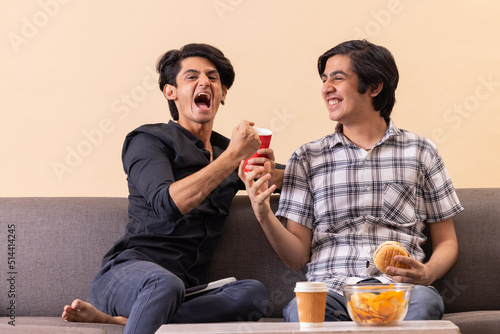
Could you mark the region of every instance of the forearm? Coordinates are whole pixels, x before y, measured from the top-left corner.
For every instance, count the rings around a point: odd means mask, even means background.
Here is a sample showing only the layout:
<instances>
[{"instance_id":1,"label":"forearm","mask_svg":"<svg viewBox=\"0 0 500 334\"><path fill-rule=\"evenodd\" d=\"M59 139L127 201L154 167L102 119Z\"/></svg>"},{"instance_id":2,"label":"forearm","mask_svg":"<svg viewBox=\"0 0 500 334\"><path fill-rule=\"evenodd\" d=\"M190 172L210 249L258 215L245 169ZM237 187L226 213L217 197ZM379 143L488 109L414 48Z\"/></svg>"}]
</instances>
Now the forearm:
<instances>
[{"instance_id":1,"label":"forearm","mask_svg":"<svg viewBox=\"0 0 500 334\"><path fill-rule=\"evenodd\" d=\"M301 238L288 230L278 219L270 209L268 214L264 217L258 219L264 233L271 246L278 256L286 266L293 270L298 271L302 270L308 262L310 258L310 246L308 242L309 237Z\"/></svg>"},{"instance_id":2,"label":"forearm","mask_svg":"<svg viewBox=\"0 0 500 334\"><path fill-rule=\"evenodd\" d=\"M456 241L457 240L450 239L442 241L437 247L433 249L432 255L429 260L425 265L429 274L428 281L429 279L429 285L442 277L453 267L457 260L458 256L458 245Z\"/></svg>"},{"instance_id":3,"label":"forearm","mask_svg":"<svg viewBox=\"0 0 500 334\"><path fill-rule=\"evenodd\" d=\"M426 280L429 284L444 276L453 266L456 262L458 255L458 243L455 231L453 218L449 218L443 221L434 223L429 225L433 251L429 261L425 264Z\"/></svg>"},{"instance_id":4,"label":"forearm","mask_svg":"<svg viewBox=\"0 0 500 334\"><path fill-rule=\"evenodd\" d=\"M207 166L199 171L189 176L175 182L170 187L170 195L178 208L181 214L185 214L189 212L197 206L226 178L237 168L239 161L233 158L228 154L223 154L216 159Z\"/></svg>"},{"instance_id":5,"label":"forearm","mask_svg":"<svg viewBox=\"0 0 500 334\"><path fill-rule=\"evenodd\" d=\"M255 215L268 241L275 252L286 266L296 271L301 271L308 262L310 258L311 249L312 231L308 228L288 219L286 227L280 222L271 209L270 204L270 196L276 189L276 184L268 186L272 179L270 163L266 162L263 166L246 174L243 169L244 161L239 166L239 176L245 184L252 206ZM258 174L262 175L257 179Z\"/></svg>"},{"instance_id":6,"label":"forearm","mask_svg":"<svg viewBox=\"0 0 500 334\"><path fill-rule=\"evenodd\" d=\"M444 276L453 266L456 262L458 255L458 244L454 227L453 218L450 218L443 221L429 224L431 238L433 251L431 256L428 262L424 264L410 257L402 256L398 255L394 257L395 260L407 264L409 268L403 269L390 266L386 268L391 272L396 273L392 277L398 282L410 283L424 285L430 285L435 281Z\"/></svg>"}]
</instances>

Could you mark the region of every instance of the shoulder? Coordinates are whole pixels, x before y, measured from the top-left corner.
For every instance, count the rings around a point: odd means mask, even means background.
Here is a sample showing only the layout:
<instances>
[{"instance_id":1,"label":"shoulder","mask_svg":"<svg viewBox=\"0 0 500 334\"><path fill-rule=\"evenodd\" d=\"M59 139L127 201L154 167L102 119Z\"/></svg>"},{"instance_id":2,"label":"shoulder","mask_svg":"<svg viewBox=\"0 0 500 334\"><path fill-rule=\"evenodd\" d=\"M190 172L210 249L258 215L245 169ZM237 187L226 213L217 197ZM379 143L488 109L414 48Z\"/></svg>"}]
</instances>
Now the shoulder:
<instances>
[{"instance_id":1,"label":"shoulder","mask_svg":"<svg viewBox=\"0 0 500 334\"><path fill-rule=\"evenodd\" d=\"M426 137L403 129L399 129L399 134L393 137L395 142L404 148L409 147L413 147L422 152L428 153L433 155L438 154L438 149L435 143Z\"/></svg>"},{"instance_id":2,"label":"shoulder","mask_svg":"<svg viewBox=\"0 0 500 334\"><path fill-rule=\"evenodd\" d=\"M146 124L139 127L129 133L126 137L124 147L125 148L133 141L149 142L154 143L161 143L167 146L174 146L178 145L182 146L183 143L188 142L195 142L199 140L198 138L175 122L170 121L169 123L164 123Z\"/></svg>"},{"instance_id":3,"label":"shoulder","mask_svg":"<svg viewBox=\"0 0 500 334\"><path fill-rule=\"evenodd\" d=\"M176 129L170 124L159 123L155 124L146 124L139 127L128 133L125 139L122 150L122 159L127 155L140 156L146 156L156 152L166 152L175 151L176 142L179 142L179 135Z\"/></svg>"},{"instance_id":4,"label":"shoulder","mask_svg":"<svg viewBox=\"0 0 500 334\"><path fill-rule=\"evenodd\" d=\"M175 135L177 131L176 131L175 127L171 124L159 123L154 124L145 124L140 126L129 133L126 137L126 139L130 139L137 136L144 137L152 137L160 139L167 140Z\"/></svg>"},{"instance_id":5,"label":"shoulder","mask_svg":"<svg viewBox=\"0 0 500 334\"><path fill-rule=\"evenodd\" d=\"M308 174L325 160L325 156L331 153L332 142L331 135L329 135L304 144L295 150L289 159L285 169L285 175L292 174L297 174L304 173Z\"/></svg>"},{"instance_id":6,"label":"shoulder","mask_svg":"<svg viewBox=\"0 0 500 334\"><path fill-rule=\"evenodd\" d=\"M304 144L295 150L292 156L296 159L300 159L301 160L306 159L310 159L321 155L331 147L332 147L334 143L333 140L334 134L331 134L318 139Z\"/></svg>"}]
</instances>

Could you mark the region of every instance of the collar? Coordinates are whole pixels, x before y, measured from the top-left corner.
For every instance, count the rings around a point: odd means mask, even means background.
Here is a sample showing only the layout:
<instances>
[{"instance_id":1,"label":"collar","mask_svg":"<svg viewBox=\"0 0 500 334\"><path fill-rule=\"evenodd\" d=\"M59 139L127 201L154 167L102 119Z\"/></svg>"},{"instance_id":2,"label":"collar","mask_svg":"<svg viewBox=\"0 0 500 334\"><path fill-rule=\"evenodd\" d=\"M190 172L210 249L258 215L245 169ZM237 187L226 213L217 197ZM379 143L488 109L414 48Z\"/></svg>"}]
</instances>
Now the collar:
<instances>
[{"instance_id":1,"label":"collar","mask_svg":"<svg viewBox=\"0 0 500 334\"><path fill-rule=\"evenodd\" d=\"M343 135L343 123L337 123L334 133L331 136L331 140L330 147L334 147L340 145L348 147L355 146L352 142ZM383 138L374 146L377 146L388 140L389 138L403 134L402 131L396 127L395 123L390 118L388 127L385 132Z\"/></svg>"},{"instance_id":2,"label":"collar","mask_svg":"<svg viewBox=\"0 0 500 334\"><path fill-rule=\"evenodd\" d=\"M175 127L180 131L199 148L206 148L202 140L188 130L183 127L176 122L170 120L168 125ZM210 141L213 146L220 147L225 150L229 144L229 139L222 135L212 130Z\"/></svg>"}]
</instances>

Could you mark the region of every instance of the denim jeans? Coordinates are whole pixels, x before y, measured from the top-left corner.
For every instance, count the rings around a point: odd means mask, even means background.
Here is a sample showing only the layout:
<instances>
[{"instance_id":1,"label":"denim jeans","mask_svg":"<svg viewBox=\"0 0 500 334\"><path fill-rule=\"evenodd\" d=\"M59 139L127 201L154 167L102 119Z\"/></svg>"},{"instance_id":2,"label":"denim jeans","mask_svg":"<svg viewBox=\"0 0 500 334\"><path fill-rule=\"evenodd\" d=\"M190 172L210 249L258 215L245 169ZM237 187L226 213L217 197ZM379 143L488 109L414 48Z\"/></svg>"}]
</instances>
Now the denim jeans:
<instances>
[{"instance_id":1,"label":"denim jeans","mask_svg":"<svg viewBox=\"0 0 500 334\"><path fill-rule=\"evenodd\" d=\"M404 320L440 320L444 313L444 305L443 300L435 288L429 286L415 285L414 288L407 313ZM327 300L325 314L325 321L351 321L346 308L343 296L330 290L327 295ZM283 315L286 322L298 322L298 313L296 299L294 297L283 310ZM369 280L364 280L363 283L381 283L374 278Z\"/></svg>"},{"instance_id":2,"label":"denim jeans","mask_svg":"<svg viewBox=\"0 0 500 334\"><path fill-rule=\"evenodd\" d=\"M112 261L105 265L93 281L91 292L91 304L104 313L114 316L123 316L129 318L124 330L124 334L135 333L147 334L154 333L162 324L175 323L216 322L257 320L261 318L266 311L268 301L265 287L259 282L255 280L242 280L226 284L222 287L190 299L184 300L185 288L183 281L162 267L152 262L136 260L130 260L115 265Z\"/></svg>"}]
</instances>

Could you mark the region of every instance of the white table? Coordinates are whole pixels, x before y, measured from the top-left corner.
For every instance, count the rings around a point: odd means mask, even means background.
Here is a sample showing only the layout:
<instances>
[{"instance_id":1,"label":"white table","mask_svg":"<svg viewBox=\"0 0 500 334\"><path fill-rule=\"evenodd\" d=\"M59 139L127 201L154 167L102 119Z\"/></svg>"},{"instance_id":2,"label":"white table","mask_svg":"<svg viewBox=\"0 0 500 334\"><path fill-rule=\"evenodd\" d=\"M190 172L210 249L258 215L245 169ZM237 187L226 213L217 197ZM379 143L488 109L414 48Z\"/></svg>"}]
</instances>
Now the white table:
<instances>
[{"instance_id":1,"label":"white table","mask_svg":"<svg viewBox=\"0 0 500 334\"><path fill-rule=\"evenodd\" d=\"M397 333L430 334L460 334L459 328L450 321L438 320L440 321L406 321L396 326L359 326L352 322L325 322L323 328L307 329L301 330L298 323L275 322L242 322L220 323L186 324L170 324L161 326L155 334L182 334L186 333L195 334L230 334L243 333L266 334L281 334L285 333L289 334L298 333L316 334L333 333L370 333L374 334Z\"/></svg>"}]
</instances>

